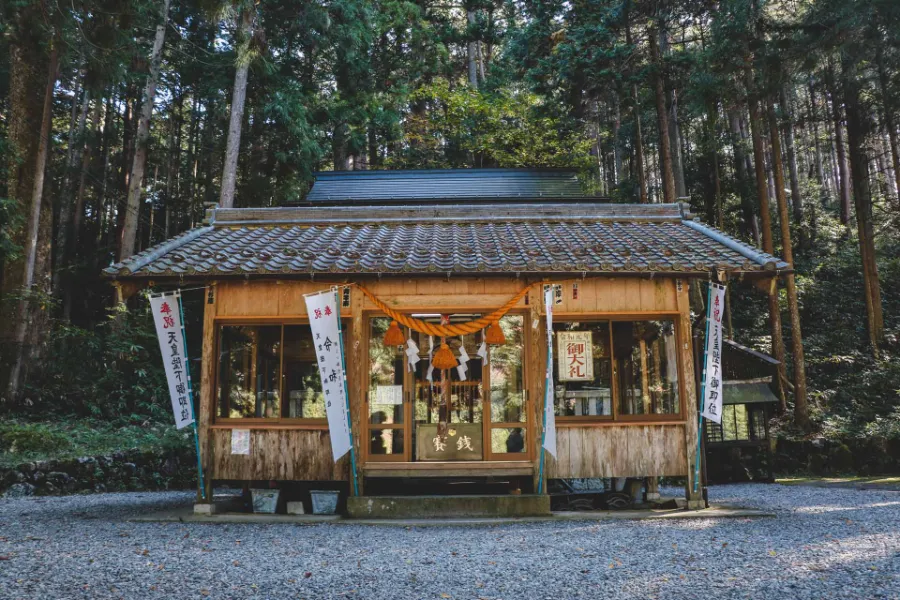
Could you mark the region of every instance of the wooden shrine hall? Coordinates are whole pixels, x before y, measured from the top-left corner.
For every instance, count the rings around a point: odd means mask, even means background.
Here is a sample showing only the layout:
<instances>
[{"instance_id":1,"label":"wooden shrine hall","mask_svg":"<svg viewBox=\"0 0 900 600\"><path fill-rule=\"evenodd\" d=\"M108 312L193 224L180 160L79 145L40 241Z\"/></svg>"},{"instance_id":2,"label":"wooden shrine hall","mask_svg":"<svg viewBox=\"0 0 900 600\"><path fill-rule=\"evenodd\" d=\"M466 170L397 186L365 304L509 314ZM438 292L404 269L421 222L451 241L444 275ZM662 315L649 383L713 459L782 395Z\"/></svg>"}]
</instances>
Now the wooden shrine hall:
<instances>
[{"instance_id":1,"label":"wooden shrine hall","mask_svg":"<svg viewBox=\"0 0 900 600\"><path fill-rule=\"evenodd\" d=\"M322 388L303 295L338 286L341 307L352 435L360 495L371 498L428 492L452 494L462 482L482 481L498 494L531 496L543 479L684 477L689 507L702 505L692 483L698 425L688 280L724 274L730 278L770 280L789 270L788 264L700 222L681 204L614 204L584 193L573 171L535 169L468 169L456 170L321 172L301 206L271 208L209 208L204 224L104 270L125 297L142 288L205 287L201 372L192 374L199 393L200 452L207 487L220 481L283 485L313 482L352 494L350 456L333 462ZM547 339L544 301L546 285L553 291L553 387L548 396L555 413L557 456L546 455L543 473L540 467ZM430 335L404 323L432 331L454 331L493 314L491 325L465 335ZM249 454L232 453L233 430L249 430ZM562 344L576 343L577 354L569 356ZM453 368L436 360L450 351Z\"/></svg>"}]
</instances>

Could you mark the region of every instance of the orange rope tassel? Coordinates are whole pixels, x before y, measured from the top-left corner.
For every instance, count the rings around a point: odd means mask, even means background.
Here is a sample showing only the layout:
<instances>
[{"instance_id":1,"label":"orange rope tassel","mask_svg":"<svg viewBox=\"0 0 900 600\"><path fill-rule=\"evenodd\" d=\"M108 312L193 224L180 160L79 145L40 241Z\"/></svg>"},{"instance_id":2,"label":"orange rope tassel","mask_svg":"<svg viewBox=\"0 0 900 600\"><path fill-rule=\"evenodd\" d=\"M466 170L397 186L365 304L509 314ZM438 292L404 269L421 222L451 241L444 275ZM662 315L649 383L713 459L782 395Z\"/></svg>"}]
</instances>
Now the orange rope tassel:
<instances>
[{"instance_id":1,"label":"orange rope tassel","mask_svg":"<svg viewBox=\"0 0 900 600\"><path fill-rule=\"evenodd\" d=\"M393 320L390 325L384 336L384 340L383 341L386 346L399 346L406 343L405 337L396 320Z\"/></svg>"},{"instance_id":2,"label":"orange rope tassel","mask_svg":"<svg viewBox=\"0 0 900 600\"><path fill-rule=\"evenodd\" d=\"M432 360L432 365L437 369L450 369L457 366L457 361L447 343L442 343Z\"/></svg>"}]
</instances>

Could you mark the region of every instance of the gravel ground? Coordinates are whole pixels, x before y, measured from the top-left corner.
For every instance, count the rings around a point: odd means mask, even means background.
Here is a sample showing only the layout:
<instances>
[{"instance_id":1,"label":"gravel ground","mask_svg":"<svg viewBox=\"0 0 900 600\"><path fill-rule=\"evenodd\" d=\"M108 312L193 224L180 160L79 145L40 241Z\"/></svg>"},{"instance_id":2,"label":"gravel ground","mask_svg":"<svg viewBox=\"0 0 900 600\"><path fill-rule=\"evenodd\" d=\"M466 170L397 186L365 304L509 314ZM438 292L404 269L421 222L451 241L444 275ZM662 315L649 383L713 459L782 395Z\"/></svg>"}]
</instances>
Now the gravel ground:
<instances>
[{"instance_id":1,"label":"gravel ground","mask_svg":"<svg viewBox=\"0 0 900 600\"><path fill-rule=\"evenodd\" d=\"M321 598L432 599L703 598L900 598L900 492L865 491L756 484L713 487L710 500L776 511L778 518L565 522L530 523L487 527L402 528L339 524L303 525L227 525L126 522L128 516L191 502L190 492L140 493L0 500L0 598L68 599L73 598Z\"/></svg>"}]
</instances>

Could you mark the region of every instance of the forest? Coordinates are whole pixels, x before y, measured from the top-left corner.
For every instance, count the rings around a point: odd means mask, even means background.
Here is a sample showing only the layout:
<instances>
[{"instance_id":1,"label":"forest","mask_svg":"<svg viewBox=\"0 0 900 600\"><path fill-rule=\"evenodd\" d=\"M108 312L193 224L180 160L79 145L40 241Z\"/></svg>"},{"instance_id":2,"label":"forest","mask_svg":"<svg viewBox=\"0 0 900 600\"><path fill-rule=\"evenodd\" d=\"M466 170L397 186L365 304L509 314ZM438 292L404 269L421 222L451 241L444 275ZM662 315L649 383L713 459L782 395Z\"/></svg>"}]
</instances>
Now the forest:
<instances>
[{"instance_id":1,"label":"forest","mask_svg":"<svg viewBox=\"0 0 900 600\"><path fill-rule=\"evenodd\" d=\"M169 421L163 374L145 298L119 305L101 269L200 224L207 206L266 207L302 202L316 171L472 167L577 167L586 190L619 203L687 202L706 223L785 259L796 268L779 289L762 290L737 282L732 286L729 334L737 341L782 359L779 436L900 439L900 4L894 0L324 0L309 2L278 0L4 0L0 13L0 238L2 313L0 376L3 418L26 430L36 422L95 418L124 428Z\"/></svg>"}]
</instances>

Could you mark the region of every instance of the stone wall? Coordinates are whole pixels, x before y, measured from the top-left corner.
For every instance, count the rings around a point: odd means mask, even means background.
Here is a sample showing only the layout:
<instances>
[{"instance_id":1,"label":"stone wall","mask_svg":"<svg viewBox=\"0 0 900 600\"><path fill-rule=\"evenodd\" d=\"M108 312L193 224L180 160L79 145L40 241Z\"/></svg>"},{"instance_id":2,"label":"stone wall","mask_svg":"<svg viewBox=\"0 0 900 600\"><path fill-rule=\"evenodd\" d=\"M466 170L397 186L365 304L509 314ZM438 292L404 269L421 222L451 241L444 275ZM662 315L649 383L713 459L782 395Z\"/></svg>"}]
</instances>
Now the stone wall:
<instances>
[{"instance_id":1,"label":"stone wall","mask_svg":"<svg viewBox=\"0 0 900 600\"><path fill-rule=\"evenodd\" d=\"M74 459L27 462L10 469L0 469L0 493L7 497L101 492L182 489L196 488L196 460L193 449L162 454L134 449L112 453L108 455L82 457Z\"/></svg>"}]
</instances>

